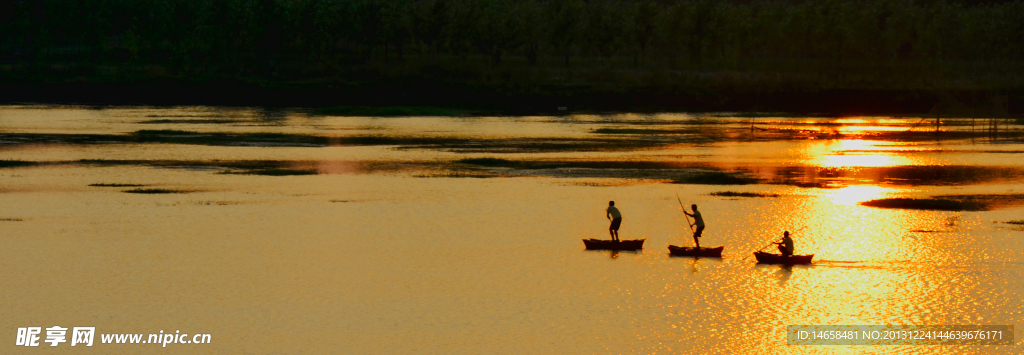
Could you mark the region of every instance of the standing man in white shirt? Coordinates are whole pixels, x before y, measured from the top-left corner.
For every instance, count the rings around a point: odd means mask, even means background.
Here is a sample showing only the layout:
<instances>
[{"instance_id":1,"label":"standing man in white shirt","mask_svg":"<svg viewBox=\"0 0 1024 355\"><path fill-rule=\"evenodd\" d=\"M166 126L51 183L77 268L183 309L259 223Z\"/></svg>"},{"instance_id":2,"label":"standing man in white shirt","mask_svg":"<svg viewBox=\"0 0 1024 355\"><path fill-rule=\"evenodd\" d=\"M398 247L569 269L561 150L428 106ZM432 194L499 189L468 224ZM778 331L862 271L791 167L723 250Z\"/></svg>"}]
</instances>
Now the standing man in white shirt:
<instances>
[{"instance_id":1,"label":"standing man in white shirt","mask_svg":"<svg viewBox=\"0 0 1024 355\"><path fill-rule=\"evenodd\" d=\"M613 241L619 241L618 232L622 219L621 215L619 211L614 205L615 205L614 201L609 201L609 205L606 211L606 218L611 219L611 224L609 228L610 234Z\"/></svg>"},{"instance_id":2,"label":"standing man in white shirt","mask_svg":"<svg viewBox=\"0 0 1024 355\"><path fill-rule=\"evenodd\" d=\"M691 206L693 212L692 214L685 211L684 208L683 213L694 218L694 225L697 227L693 234L694 241L697 248L700 248L699 239L702 235L702 233L705 228L705 224L702 217L701 213L699 212L696 203Z\"/></svg>"}]
</instances>

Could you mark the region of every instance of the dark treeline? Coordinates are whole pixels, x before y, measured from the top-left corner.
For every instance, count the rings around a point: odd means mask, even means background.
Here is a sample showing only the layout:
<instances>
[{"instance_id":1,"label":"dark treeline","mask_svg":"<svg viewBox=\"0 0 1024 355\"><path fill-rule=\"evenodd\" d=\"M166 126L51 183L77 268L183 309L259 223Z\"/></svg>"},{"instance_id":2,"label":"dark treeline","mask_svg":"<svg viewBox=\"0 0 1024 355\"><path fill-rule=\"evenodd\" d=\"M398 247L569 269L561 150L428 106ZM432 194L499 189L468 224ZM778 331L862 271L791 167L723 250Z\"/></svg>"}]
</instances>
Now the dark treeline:
<instances>
[{"instance_id":1,"label":"dark treeline","mask_svg":"<svg viewBox=\"0 0 1024 355\"><path fill-rule=\"evenodd\" d=\"M0 2L0 79L11 82L124 81L165 77L195 80L236 79L265 82L316 82L353 83L380 80L436 80L508 93L538 93L546 87L604 91L687 86L691 90L776 91L790 89L957 89L1020 90L1024 55L1024 1L838 0L772 1L654 0L6 0Z\"/></svg>"}]
</instances>

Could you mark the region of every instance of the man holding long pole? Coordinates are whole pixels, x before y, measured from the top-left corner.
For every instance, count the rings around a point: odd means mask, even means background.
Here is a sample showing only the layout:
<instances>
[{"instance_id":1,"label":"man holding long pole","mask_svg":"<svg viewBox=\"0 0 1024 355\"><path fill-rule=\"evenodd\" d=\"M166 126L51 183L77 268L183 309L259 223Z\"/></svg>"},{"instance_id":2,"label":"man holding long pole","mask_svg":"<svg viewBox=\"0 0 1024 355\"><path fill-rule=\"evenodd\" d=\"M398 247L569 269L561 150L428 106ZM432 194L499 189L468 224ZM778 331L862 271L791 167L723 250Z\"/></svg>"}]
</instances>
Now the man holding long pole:
<instances>
[{"instance_id":1,"label":"man holding long pole","mask_svg":"<svg viewBox=\"0 0 1024 355\"><path fill-rule=\"evenodd\" d=\"M683 209L684 214L694 218L694 224L697 228L693 233L693 237L696 247L700 249L699 240L700 236L701 238L702 233L705 228L705 224L702 217L700 212L699 212L696 204L692 204L691 206L693 213L689 213Z\"/></svg>"}]
</instances>

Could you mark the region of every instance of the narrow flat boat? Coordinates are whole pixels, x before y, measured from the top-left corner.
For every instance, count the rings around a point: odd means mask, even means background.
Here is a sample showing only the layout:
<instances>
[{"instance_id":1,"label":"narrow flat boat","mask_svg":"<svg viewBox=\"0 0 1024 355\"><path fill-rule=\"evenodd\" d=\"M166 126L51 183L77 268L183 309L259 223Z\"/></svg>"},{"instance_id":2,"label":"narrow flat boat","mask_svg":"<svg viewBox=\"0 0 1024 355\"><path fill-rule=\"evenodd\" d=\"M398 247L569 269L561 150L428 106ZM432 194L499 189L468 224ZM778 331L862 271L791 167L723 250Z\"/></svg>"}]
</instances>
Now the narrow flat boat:
<instances>
[{"instance_id":1,"label":"narrow flat boat","mask_svg":"<svg viewBox=\"0 0 1024 355\"><path fill-rule=\"evenodd\" d=\"M586 249L591 250L637 250L641 249L645 239L631 240L621 240L617 241L611 240L583 239Z\"/></svg>"},{"instance_id":2,"label":"narrow flat boat","mask_svg":"<svg viewBox=\"0 0 1024 355\"><path fill-rule=\"evenodd\" d=\"M711 257L716 257L720 258L723 250L725 246L721 246L713 248L702 247L698 248L669 245L668 248L672 256L688 256Z\"/></svg>"},{"instance_id":3,"label":"narrow flat boat","mask_svg":"<svg viewBox=\"0 0 1024 355\"><path fill-rule=\"evenodd\" d=\"M782 264L786 265L803 264L811 264L814 255L800 255L784 256L779 254L775 254L762 252L755 252L754 255L758 263L769 264Z\"/></svg>"}]
</instances>

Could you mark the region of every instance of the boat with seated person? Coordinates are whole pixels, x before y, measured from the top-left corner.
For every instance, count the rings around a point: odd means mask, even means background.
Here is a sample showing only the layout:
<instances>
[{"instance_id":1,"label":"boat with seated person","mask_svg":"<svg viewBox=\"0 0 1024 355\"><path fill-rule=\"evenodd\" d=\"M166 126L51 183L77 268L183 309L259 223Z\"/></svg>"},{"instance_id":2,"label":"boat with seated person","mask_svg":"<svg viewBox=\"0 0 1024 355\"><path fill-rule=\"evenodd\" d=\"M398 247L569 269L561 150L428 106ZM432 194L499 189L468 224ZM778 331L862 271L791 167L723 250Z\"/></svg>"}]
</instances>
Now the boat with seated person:
<instances>
[{"instance_id":1,"label":"boat with seated person","mask_svg":"<svg viewBox=\"0 0 1024 355\"><path fill-rule=\"evenodd\" d=\"M779 254L775 254L757 251L754 255L758 263L767 264L781 264L785 265L806 264L811 264L814 254L806 255L794 255L786 256Z\"/></svg>"}]
</instances>

